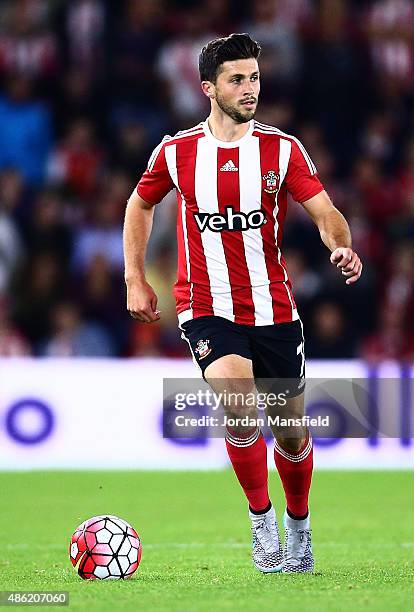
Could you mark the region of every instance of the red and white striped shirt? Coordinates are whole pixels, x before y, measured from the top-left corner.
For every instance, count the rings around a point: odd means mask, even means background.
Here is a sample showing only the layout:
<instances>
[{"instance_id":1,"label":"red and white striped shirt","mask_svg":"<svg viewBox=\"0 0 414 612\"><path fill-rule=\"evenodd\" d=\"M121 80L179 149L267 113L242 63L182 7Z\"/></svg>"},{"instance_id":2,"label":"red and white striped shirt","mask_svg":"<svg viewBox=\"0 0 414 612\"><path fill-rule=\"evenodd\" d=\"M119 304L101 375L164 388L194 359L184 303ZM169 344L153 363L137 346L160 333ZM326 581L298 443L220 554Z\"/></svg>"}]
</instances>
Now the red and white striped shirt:
<instances>
[{"instance_id":1,"label":"red and white striped shirt","mask_svg":"<svg viewBox=\"0 0 414 612\"><path fill-rule=\"evenodd\" d=\"M177 227L178 251L178 275L174 289L179 323L201 316L212 315L220 316L240 324L263 326L296 320L298 316L284 259L280 248L289 192L297 202L303 202L324 190L314 165L302 144L295 138L275 128L252 120L246 134L237 141L226 142L215 139L206 121L188 130L177 133L174 137L166 136L150 157L148 167L138 184L137 191L141 198L152 205L160 202L171 189L176 189L178 204Z\"/></svg>"}]
</instances>

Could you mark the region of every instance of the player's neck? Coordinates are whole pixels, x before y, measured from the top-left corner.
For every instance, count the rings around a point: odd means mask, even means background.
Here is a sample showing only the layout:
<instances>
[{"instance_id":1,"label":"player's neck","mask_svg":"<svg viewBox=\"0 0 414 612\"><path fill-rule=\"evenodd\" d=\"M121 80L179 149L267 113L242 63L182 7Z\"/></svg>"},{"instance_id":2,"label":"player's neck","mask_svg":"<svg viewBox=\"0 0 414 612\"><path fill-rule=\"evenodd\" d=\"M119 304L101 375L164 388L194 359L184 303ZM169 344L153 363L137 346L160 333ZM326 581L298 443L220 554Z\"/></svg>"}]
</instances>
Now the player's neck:
<instances>
[{"instance_id":1,"label":"player's neck","mask_svg":"<svg viewBox=\"0 0 414 612\"><path fill-rule=\"evenodd\" d=\"M224 113L217 114L212 111L207 119L210 130L213 136L217 139L226 142L236 141L243 137L248 131L250 126L250 122L242 123L237 123L230 117Z\"/></svg>"}]
</instances>

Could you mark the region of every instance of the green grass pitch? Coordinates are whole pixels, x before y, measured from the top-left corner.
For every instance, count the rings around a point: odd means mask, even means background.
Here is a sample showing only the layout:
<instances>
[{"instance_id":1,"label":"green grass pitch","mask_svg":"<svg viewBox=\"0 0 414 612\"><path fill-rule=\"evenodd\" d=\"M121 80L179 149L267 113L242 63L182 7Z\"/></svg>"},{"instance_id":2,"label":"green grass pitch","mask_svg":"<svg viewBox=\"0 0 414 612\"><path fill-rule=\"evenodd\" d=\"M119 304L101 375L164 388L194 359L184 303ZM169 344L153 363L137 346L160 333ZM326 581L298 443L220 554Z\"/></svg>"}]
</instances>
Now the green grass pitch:
<instances>
[{"instance_id":1,"label":"green grass pitch","mask_svg":"<svg viewBox=\"0 0 414 612\"><path fill-rule=\"evenodd\" d=\"M70 592L70 610L160 610L164 611L259 610L319 611L352 610L414 610L414 472L315 472L311 500L313 537L316 566L314 575L262 575L253 568L250 556L250 531L245 500L232 472L100 472L46 472L0 473L0 590L66 590ZM69 563L67 548L72 531L85 519L101 513L116 514L131 522L143 540L143 559L132 581L82 581ZM280 518L283 510L283 498L276 472L269 476L272 499Z\"/></svg>"}]
</instances>

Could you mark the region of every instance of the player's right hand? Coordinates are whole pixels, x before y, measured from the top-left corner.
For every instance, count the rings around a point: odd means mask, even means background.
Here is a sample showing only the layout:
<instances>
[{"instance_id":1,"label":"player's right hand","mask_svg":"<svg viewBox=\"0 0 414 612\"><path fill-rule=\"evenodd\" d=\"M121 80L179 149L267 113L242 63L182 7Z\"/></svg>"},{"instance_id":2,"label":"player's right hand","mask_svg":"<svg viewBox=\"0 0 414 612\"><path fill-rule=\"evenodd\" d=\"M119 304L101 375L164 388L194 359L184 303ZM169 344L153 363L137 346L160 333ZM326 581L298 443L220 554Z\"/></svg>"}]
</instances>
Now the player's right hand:
<instances>
[{"instance_id":1,"label":"player's right hand","mask_svg":"<svg viewBox=\"0 0 414 612\"><path fill-rule=\"evenodd\" d=\"M158 299L152 287L145 281L129 281L126 283L127 287L127 308L129 313L134 319L146 323L151 323L160 320L160 311L157 310L157 303Z\"/></svg>"}]
</instances>

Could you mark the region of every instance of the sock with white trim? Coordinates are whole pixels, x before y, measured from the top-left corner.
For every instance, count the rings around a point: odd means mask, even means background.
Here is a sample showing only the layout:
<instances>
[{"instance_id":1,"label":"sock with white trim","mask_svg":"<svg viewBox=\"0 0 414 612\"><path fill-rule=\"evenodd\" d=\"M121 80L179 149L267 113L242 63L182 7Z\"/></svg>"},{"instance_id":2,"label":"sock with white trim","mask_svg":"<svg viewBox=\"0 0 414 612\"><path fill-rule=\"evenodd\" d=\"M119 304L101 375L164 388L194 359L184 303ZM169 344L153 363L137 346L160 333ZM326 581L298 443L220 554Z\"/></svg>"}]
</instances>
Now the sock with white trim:
<instances>
[{"instance_id":1,"label":"sock with white trim","mask_svg":"<svg viewBox=\"0 0 414 612\"><path fill-rule=\"evenodd\" d=\"M262 434L258 428L248 431L245 435L232 433L231 429L227 428L226 437L226 445L228 454L234 470L237 477L249 502L250 509L255 512L259 512L269 506L270 502L268 490L267 447Z\"/></svg>"},{"instance_id":2,"label":"sock with white trim","mask_svg":"<svg viewBox=\"0 0 414 612\"><path fill-rule=\"evenodd\" d=\"M274 458L276 466L284 488L286 500L287 510L291 518L297 517L303 518L307 516L308 510L308 500L312 477L313 467L313 454L312 439L309 432L307 438L299 451L295 452L285 449L275 440Z\"/></svg>"}]
</instances>

